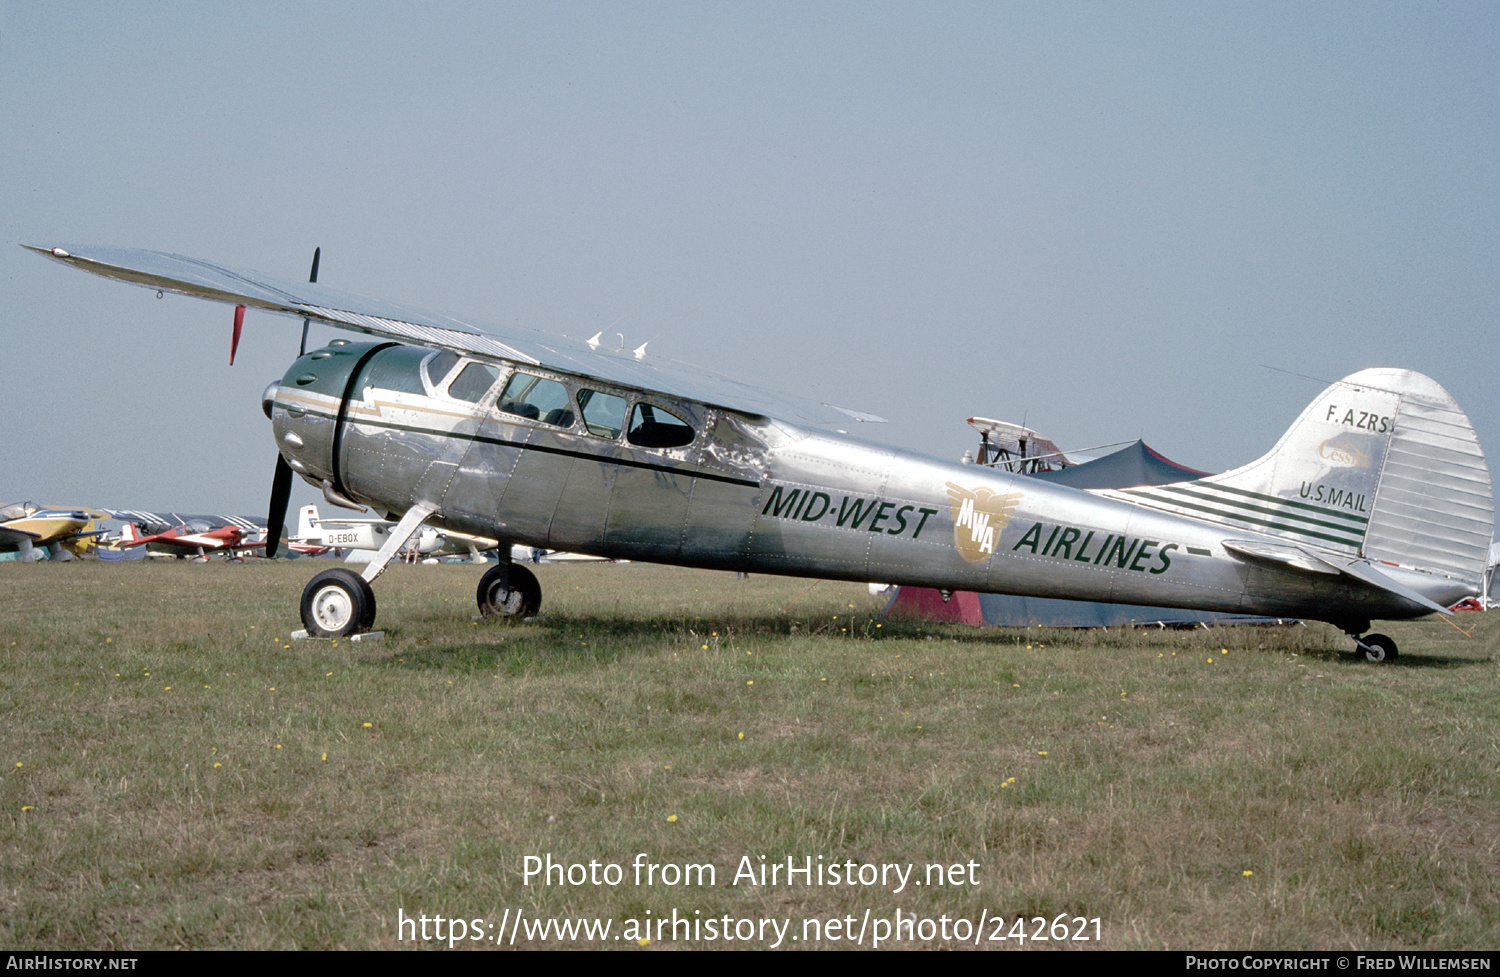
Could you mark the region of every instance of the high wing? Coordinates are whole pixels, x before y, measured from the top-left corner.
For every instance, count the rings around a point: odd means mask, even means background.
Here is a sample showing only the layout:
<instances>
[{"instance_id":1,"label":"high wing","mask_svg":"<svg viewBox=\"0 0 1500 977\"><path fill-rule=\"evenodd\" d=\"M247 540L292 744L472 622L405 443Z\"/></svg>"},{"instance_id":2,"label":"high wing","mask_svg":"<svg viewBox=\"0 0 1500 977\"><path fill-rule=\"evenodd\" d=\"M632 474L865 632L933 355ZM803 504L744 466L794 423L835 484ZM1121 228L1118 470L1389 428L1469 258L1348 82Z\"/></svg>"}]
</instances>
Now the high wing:
<instances>
[{"instance_id":1,"label":"high wing","mask_svg":"<svg viewBox=\"0 0 1500 977\"><path fill-rule=\"evenodd\" d=\"M819 428L838 429L853 421L883 422L875 415L778 393L774 395L746 384L652 356L649 360L579 340L548 336L525 328L486 326L488 334L469 322L313 283L288 281L257 272L231 269L207 261L158 251L82 246L47 248L22 245L32 251L95 274L148 287L318 321L337 328L419 345L444 348L480 357L518 361L583 376L595 377L628 387L684 397L750 414L772 416Z\"/></svg>"}]
</instances>

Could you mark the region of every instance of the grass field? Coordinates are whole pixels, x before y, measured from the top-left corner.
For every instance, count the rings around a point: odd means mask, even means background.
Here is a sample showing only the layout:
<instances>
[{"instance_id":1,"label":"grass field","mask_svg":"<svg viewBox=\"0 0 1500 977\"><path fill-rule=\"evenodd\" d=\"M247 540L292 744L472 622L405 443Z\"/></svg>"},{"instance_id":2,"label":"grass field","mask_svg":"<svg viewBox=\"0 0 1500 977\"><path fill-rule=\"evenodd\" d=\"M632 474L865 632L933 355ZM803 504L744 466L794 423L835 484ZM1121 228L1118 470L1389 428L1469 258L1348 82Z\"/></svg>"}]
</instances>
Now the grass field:
<instances>
[{"instance_id":1,"label":"grass field","mask_svg":"<svg viewBox=\"0 0 1500 977\"><path fill-rule=\"evenodd\" d=\"M732 942L707 938L706 920L743 937L742 920L783 920L786 947L870 945L878 921L916 914L898 946L1057 947L1015 938L1061 916L1077 948L1494 948L1500 939L1500 615L1436 620L1382 627L1403 649L1394 666L1356 662L1348 638L1325 626L1177 631L1000 631L883 620L864 586L627 565L543 565L544 619L515 627L472 621L478 567L394 567L376 584L382 642L290 642L300 590L318 564L253 560L243 564L0 564L3 738L0 775L0 945L13 948L388 948L439 945L435 916L465 920L463 946L486 946L516 920L610 920L608 939L517 933L516 946L772 946L775 928ZM786 861L916 866L910 884L784 885ZM617 881L526 878L527 855L620 870ZM737 869L781 864L783 885L751 885ZM663 933L640 926L675 914L699 927ZM673 876L685 865L713 865L715 884ZM637 856L657 867L653 885L634 879ZM427 915L429 940L398 920Z\"/></svg>"}]
</instances>

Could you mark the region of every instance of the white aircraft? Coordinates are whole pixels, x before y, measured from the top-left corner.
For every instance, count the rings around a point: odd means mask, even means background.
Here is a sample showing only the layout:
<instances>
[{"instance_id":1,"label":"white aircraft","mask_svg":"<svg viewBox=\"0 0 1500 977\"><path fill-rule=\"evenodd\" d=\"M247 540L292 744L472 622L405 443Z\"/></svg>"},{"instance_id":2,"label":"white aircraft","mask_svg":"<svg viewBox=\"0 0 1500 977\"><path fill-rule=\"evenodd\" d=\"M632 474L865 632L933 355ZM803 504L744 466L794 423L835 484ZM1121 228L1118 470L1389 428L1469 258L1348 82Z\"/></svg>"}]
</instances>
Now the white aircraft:
<instances>
[{"instance_id":1,"label":"white aircraft","mask_svg":"<svg viewBox=\"0 0 1500 977\"><path fill-rule=\"evenodd\" d=\"M1481 593L1494 521L1490 476L1470 421L1437 382L1405 369L1365 369L1333 384L1317 397L1267 455L1234 471L1163 486L1082 491L996 468L950 463L853 439L841 429L870 415L765 392L601 346L509 328L498 339L462 322L307 283L292 282L161 252L61 247L32 249L72 267L149 287L321 322L373 338L375 342L340 340L300 357L262 396L280 454L270 505L271 538L279 537L293 472L321 488L330 503L371 506L396 522L374 560L359 576L341 567L318 574L303 591L301 620L313 635L369 631L377 612L372 582L424 524L502 540L501 560L480 582L476 601L486 615L534 614L542 597L534 574L506 559L511 544L689 566L1321 620L1343 628L1368 660L1393 659L1396 643L1369 631L1371 620L1417 618Z\"/></svg>"},{"instance_id":2,"label":"white aircraft","mask_svg":"<svg viewBox=\"0 0 1500 977\"><path fill-rule=\"evenodd\" d=\"M289 544L320 549L345 549L373 554L383 547L395 523L380 518L342 517L324 519L315 504L300 508L296 535L288 538ZM497 540L466 534L425 528L407 541L400 551L400 556L410 562L447 556L467 555L473 563L486 563L485 552L494 549L499 545ZM355 558L349 562L367 562L372 556L363 560Z\"/></svg>"}]
</instances>

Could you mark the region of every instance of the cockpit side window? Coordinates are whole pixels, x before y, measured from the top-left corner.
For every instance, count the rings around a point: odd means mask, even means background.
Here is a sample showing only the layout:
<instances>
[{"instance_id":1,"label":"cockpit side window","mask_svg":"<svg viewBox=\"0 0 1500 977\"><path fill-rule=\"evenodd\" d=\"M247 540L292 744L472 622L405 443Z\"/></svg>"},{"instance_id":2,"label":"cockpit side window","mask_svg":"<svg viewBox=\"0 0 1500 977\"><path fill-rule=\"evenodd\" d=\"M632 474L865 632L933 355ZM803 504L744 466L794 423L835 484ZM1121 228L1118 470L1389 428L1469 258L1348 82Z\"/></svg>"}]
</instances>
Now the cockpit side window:
<instances>
[{"instance_id":1,"label":"cockpit side window","mask_svg":"<svg viewBox=\"0 0 1500 977\"><path fill-rule=\"evenodd\" d=\"M667 448L684 446L692 442L695 435L694 429L675 415L658 406L639 402L632 411L627 438L632 445L653 448Z\"/></svg>"},{"instance_id":2,"label":"cockpit side window","mask_svg":"<svg viewBox=\"0 0 1500 977\"><path fill-rule=\"evenodd\" d=\"M617 439L624 424L627 401L622 397L588 389L582 389L578 391L577 399L581 415L588 433L605 439Z\"/></svg>"},{"instance_id":3,"label":"cockpit side window","mask_svg":"<svg viewBox=\"0 0 1500 977\"><path fill-rule=\"evenodd\" d=\"M448 392L451 397L470 402L478 402L500 377L500 370L493 366L477 362L468 364L449 385Z\"/></svg>"},{"instance_id":4,"label":"cockpit side window","mask_svg":"<svg viewBox=\"0 0 1500 977\"><path fill-rule=\"evenodd\" d=\"M501 395L497 404L498 409L503 412L561 427L572 427L575 418L567 389L561 382L517 371L511 378Z\"/></svg>"},{"instance_id":5,"label":"cockpit side window","mask_svg":"<svg viewBox=\"0 0 1500 977\"><path fill-rule=\"evenodd\" d=\"M458 354L449 350L444 350L438 352L426 362L427 375L430 385L434 388L440 388L444 379L460 359Z\"/></svg>"}]
</instances>

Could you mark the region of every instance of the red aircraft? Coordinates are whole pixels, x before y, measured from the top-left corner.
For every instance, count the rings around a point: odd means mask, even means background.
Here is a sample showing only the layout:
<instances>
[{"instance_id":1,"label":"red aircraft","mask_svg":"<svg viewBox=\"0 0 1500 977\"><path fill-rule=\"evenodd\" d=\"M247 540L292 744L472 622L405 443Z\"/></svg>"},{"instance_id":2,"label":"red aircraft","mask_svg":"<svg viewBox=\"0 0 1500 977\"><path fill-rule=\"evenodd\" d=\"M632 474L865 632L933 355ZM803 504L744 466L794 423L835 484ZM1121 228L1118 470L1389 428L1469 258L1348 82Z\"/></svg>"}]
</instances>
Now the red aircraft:
<instances>
[{"instance_id":1,"label":"red aircraft","mask_svg":"<svg viewBox=\"0 0 1500 977\"><path fill-rule=\"evenodd\" d=\"M211 529L200 523L182 524L159 533L143 536L139 534L134 524L127 522L123 528L119 545L126 548L152 544L180 551L179 557L195 550L194 562L208 562L207 550L225 550L231 559L242 560L244 551L264 547L265 541L246 541L244 530L237 526L229 525Z\"/></svg>"}]
</instances>

